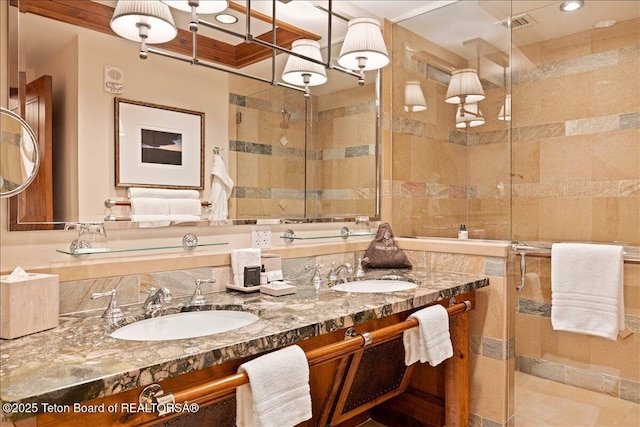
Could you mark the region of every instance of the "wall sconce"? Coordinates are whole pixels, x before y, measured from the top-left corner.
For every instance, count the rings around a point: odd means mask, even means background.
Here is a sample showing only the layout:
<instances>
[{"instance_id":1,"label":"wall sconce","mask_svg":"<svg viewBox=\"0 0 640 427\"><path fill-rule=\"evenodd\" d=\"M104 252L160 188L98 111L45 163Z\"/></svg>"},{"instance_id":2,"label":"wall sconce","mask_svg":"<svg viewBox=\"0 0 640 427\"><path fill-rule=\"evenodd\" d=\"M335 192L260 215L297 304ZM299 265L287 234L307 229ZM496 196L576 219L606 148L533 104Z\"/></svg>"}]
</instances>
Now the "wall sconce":
<instances>
[{"instance_id":1,"label":"wall sconce","mask_svg":"<svg viewBox=\"0 0 640 427\"><path fill-rule=\"evenodd\" d=\"M317 63L311 62L295 55L290 55L287 61L281 78L288 83L299 86L304 86L305 90L305 97L309 97L308 86L314 86L321 85L327 82L325 67ZM293 41L292 48L292 52L314 59L321 63L322 59L319 43L313 40L307 39Z\"/></svg>"},{"instance_id":2,"label":"wall sconce","mask_svg":"<svg viewBox=\"0 0 640 427\"><path fill-rule=\"evenodd\" d=\"M369 70L376 70L384 67L389 63L389 59L381 30L379 20L372 18L364 17L350 20L348 24L348 28L339 57L338 62L341 66L351 70L360 70L360 75L359 84L364 85L364 71Z\"/></svg>"},{"instance_id":3,"label":"wall sconce","mask_svg":"<svg viewBox=\"0 0 640 427\"><path fill-rule=\"evenodd\" d=\"M147 55L147 43L151 44L168 42L177 36L177 31L169 7L164 3L157 1L124 1L120 0L116 5L110 25L114 32L125 39L141 42L140 58L146 59Z\"/></svg>"},{"instance_id":4,"label":"wall sconce","mask_svg":"<svg viewBox=\"0 0 640 427\"><path fill-rule=\"evenodd\" d=\"M505 102L503 106L501 108L498 118L498 120L509 121L511 120L511 94L507 94L505 98Z\"/></svg>"},{"instance_id":5,"label":"wall sconce","mask_svg":"<svg viewBox=\"0 0 640 427\"><path fill-rule=\"evenodd\" d=\"M467 103L464 110L462 105L459 106L456 115L456 128L461 129L479 126L484 124L485 120L481 112L477 103Z\"/></svg>"},{"instance_id":6,"label":"wall sconce","mask_svg":"<svg viewBox=\"0 0 640 427\"><path fill-rule=\"evenodd\" d=\"M405 112L414 112L423 111L427 109L426 101L419 81L409 81L405 83L404 94L404 98L405 102L404 109Z\"/></svg>"}]
</instances>

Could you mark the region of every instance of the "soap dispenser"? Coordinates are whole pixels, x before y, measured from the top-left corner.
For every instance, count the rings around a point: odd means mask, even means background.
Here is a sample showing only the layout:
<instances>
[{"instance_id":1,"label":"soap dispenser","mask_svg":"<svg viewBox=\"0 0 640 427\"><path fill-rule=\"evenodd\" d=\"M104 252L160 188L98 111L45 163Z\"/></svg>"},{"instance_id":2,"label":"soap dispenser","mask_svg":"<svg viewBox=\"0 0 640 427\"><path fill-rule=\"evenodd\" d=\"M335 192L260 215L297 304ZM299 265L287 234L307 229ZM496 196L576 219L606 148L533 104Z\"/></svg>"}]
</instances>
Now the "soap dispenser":
<instances>
[{"instance_id":1,"label":"soap dispenser","mask_svg":"<svg viewBox=\"0 0 640 427\"><path fill-rule=\"evenodd\" d=\"M458 238L463 240L467 240L468 238L468 232L465 224L462 224L460 227L458 235Z\"/></svg>"}]
</instances>

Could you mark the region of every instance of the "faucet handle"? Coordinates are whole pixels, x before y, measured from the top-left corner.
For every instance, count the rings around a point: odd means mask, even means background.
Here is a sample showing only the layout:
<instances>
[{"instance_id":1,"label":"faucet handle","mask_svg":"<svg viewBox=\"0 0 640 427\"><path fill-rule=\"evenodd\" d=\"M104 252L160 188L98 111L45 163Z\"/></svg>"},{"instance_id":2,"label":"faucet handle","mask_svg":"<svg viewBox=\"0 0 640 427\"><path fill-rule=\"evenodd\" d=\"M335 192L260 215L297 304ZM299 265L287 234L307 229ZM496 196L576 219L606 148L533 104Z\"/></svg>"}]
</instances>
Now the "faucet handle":
<instances>
[{"instance_id":1,"label":"faucet handle","mask_svg":"<svg viewBox=\"0 0 640 427\"><path fill-rule=\"evenodd\" d=\"M366 258L358 258L357 262L357 269L355 274L356 278L364 278L366 275L362 263L363 261L367 261L370 259Z\"/></svg>"},{"instance_id":2,"label":"faucet handle","mask_svg":"<svg viewBox=\"0 0 640 427\"><path fill-rule=\"evenodd\" d=\"M110 324L115 324L124 318L124 314L118 305L116 298L116 289L111 289L113 290L101 293L93 293L90 295L90 299L93 300L107 296L110 296L110 300L108 305L102 317L108 320Z\"/></svg>"},{"instance_id":3,"label":"faucet handle","mask_svg":"<svg viewBox=\"0 0 640 427\"><path fill-rule=\"evenodd\" d=\"M195 279L195 287L196 285L195 291L190 301L190 306L202 306L207 304L206 300L202 293L201 286L202 283L216 283L216 278L210 279Z\"/></svg>"},{"instance_id":4,"label":"faucet handle","mask_svg":"<svg viewBox=\"0 0 640 427\"><path fill-rule=\"evenodd\" d=\"M323 280L320 271L321 265L319 264L315 264L315 266L311 267L307 265L305 267L306 270L310 270L312 268L314 269L314 273L312 278L311 281L315 289L317 290L321 287Z\"/></svg>"}]
</instances>

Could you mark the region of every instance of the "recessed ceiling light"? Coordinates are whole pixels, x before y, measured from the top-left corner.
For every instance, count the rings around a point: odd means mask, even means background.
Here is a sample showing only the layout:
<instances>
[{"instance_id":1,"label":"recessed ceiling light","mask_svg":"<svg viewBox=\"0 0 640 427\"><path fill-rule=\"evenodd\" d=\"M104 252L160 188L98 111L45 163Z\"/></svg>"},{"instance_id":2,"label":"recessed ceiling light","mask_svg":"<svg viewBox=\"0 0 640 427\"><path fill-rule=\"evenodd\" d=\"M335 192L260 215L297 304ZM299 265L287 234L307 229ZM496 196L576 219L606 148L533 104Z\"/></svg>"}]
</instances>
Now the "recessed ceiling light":
<instances>
[{"instance_id":1,"label":"recessed ceiling light","mask_svg":"<svg viewBox=\"0 0 640 427\"><path fill-rule=\"evenodd\" d=\"M577 10L583 7L584 5L584 0L567 0L569 1L564 1L560 6L560 10L564 12L569 12Z\"/></svg>"},{"instance_id":2,"label":"recessed ceiling light","mask_svg":"<svg viewBox=\"0 0 640 427\"><path fill-rule=\"evenodd\" d=\"M618 22L615 20L605 20L603 21L598 22L593 26L596 28L607 28L612 26L616 24Z\"/></svg>"},{"instance_id":3,"label":"recessed ceiling light","mask_svg":"<svg viewBox=\"0 0 640 427\"><path fill-rule=\"evenodd\" d=\"M216 14L215 19L219 22L225 24L233 24L237 22L238 22L238 18L235 16L231 14L226 13Z\"/></svg>"}]
</instances>

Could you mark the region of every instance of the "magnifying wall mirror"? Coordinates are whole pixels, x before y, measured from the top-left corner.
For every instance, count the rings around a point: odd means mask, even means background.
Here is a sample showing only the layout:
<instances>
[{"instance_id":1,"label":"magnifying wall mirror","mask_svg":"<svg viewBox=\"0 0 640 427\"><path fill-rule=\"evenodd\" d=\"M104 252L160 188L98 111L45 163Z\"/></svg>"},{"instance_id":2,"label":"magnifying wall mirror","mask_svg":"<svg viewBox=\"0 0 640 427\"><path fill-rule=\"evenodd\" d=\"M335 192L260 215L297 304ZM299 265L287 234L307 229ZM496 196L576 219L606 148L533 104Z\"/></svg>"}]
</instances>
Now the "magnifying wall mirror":
<instances>
[{"instance_id":1,"label":"magnifying wall mirror","mask_svg":"<svg viewBox=\"0 0 640 427\"><path fill-rule=\"evenodd\" d=\"M21 117L9 110L0 107L0 197L9 197L19 193L29 186L36 176L40 160L37 141L33 131Z\"/></svg>"}]
</instances>

